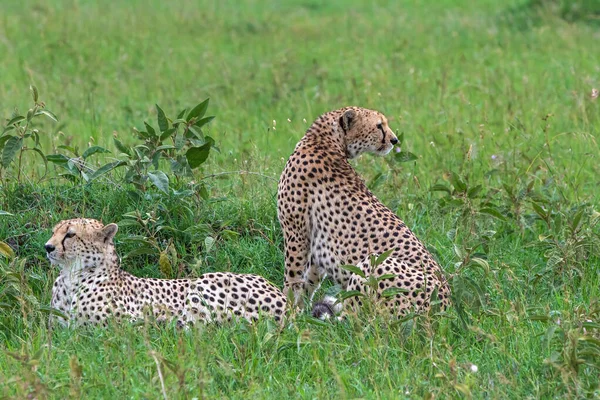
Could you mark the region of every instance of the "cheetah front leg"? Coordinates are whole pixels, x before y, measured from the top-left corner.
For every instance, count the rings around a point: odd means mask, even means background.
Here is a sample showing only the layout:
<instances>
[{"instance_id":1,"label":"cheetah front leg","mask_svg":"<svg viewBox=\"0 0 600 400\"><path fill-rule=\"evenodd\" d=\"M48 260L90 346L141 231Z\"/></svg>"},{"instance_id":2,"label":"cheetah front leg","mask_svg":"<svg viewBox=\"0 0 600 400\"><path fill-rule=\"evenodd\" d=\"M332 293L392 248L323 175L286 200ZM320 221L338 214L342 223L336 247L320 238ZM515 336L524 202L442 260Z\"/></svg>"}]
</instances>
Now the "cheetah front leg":
<instances>
[{"instance_id":1,"label":"cheetah front leg","mask_svg":"<svg viewBox=\"0 0 600 400\"><path fill-rule=\"evenodd\" d=\"M324 269L319 267L315 259L311 256L309 259L310 261L304 277L303 294L309 299L309 303L312 304L315 292L319 289L323 280L328 276Z\"/></svg>"}]
</instances>

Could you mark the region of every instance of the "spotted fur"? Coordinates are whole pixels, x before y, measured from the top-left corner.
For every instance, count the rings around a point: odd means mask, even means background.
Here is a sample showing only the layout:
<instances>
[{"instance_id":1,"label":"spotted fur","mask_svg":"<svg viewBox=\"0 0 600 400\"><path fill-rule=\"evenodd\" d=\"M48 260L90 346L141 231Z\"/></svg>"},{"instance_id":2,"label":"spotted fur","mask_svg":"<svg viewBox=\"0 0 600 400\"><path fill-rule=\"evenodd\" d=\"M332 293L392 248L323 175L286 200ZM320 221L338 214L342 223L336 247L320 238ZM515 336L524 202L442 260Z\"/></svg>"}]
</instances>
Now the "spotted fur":
<instances>
[{"instance_id":1,"label":"spotted fur","mask_svg":"<svg viewBox=\"0 0 600 400\"><path fill-rule=\"evenodd\" d=\"M158 321L176 320L178 325L182 326L198 321L225 321L237 316L251 321L256 319L262 314L273 316L276 320L282 319L286 305L286 299L280 290L260 276L248 274L220 273L207 273L196 279L160 279L138 278L121 269L113 240L118 228L116 224L105 225L94 219L73 219L60 222L54 227L52 236L45 246L50 263L61 267L61 271L53 286L51 306L67 316L69 321L61 317L54 317L63 325L73 322L80 324L105 324L110 317L135 321L150 315Z\"/></svg>"},{"instance_id":2,"label":"spotted fur","mask_svg":"<svg viewBox=\"0 0 600 400\"><path fill-rule=\"evenodd\" d=\"M436 293L444 308L448 304L450 291L437 263L427 249L402 221L370 192L348 160L366 152L384 156L389 153L398 140L388 125L386 117L379 112L357 107L348 107L327 113L319 117L308 130L291 155L281 176L278 189L278 216L284 233L285 249L285 274L284 293L291 292L296 304L301 306L303 297L311 298L314 291L325 277L330 277L345 290L364 290L364 282L360 277L340 267L349 263L377 276L393 274L393 278L383 279L381 291L389 287L397 287L403 291L390 299L388 305L394 306L400 315L410 309L425 310L429 308L432 294ZM368 260L370 254L379 254L392 249L391 256L372 272Z\"/></svg>"}]
</instances>

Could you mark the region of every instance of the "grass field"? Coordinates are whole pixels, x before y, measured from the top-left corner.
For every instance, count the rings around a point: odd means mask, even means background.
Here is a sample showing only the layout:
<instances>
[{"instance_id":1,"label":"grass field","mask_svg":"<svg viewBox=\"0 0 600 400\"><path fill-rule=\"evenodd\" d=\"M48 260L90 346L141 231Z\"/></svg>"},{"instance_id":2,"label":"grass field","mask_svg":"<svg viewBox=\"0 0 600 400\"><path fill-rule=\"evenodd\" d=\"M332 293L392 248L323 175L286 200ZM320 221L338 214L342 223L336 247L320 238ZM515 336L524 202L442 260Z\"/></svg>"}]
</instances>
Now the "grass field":
<instances>
[{"instance_id":1,"label":"grass field","mask_svg":"<svg viewBox=\"0 0 600 400\"><path fill-rule=\"evenodd\" d=\"M208 114L217 116L205 130L219 147L191 177L171 180L169 195L150 187L142 193L123 181L124 172L119 168L87 184L58 177L62 170L50 164L47 174L39 155L26 151L19 174L17 161L0 167L0 209L12 215L0 215L0 241L10 245L16 257L0 257L0 397L13 398L163 398L183 398L600 398L599 166L600 100L592 98L592 88L600 88L600 6L595 0L491 0L391 1L330 0L205 2L188 0L160 1L25 0L0 3L0 113L3 127L15 107L25 113L32 103L28 85L38 86L40 97L60 122L42 121L39 149L47 155L65 151L61 144L84 149L96 144L112 151L91 157L93 167L122 158L112 138L129 145L140 143L131 128L156 123L155 102L170 116L209 97ZM393 128L404 135L403 150L417 154L417 161L401 162L397 153L381 159L366 155L353 163L374 193L406 222L438 258L454 290L454 307L446 312L390 323L369 314L340 323L320 324L304 314L281 329L268 320L252 325L203 326L185 333L171 327L114 325L107 328L48 331L46 324L52 282L58 274L44 258L43 246L55 222L82 215L107 222L143 221L144 227L123 223L116 239L125 269L139 276L195 276L208 271L257 272L281 287L283 282L283 240L276 214L276 183L287 157L312 121L321 113L347 105L359 105L385 112ZM158 255L170 246L171 271L158 270ZM154 250L148 254L128 254L140 247L134 236L143 235ZM209 196L177 195L185 188L198 189L203 183Z\"/></svg>"}]
</instances>

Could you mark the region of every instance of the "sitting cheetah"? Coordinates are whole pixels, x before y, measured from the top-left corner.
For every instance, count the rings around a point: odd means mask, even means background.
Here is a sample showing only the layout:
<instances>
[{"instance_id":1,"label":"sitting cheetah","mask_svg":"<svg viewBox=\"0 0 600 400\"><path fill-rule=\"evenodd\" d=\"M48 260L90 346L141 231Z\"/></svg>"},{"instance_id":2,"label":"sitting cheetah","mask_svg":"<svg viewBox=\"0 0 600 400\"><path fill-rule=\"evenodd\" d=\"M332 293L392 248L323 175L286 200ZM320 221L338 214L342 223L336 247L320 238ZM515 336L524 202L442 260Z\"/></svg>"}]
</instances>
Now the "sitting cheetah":
<instances>
[{"instance_id":1,"label":"sitting cheetah","mask_svg":"<svg viewBox=\"0 0 600 400\"><path fill-rule=\"evenodd\" d=\"M258 318L261 313L272 316L280 322L285 310L286 300L281 291L262 277L248 274L220 273L207 273L196 279L160 279L138 278L121 269L113 240L118 228L114 222L105 226L100 222L92 219L73 219L60 222L54 227L52 237L44 246L51 264L61 266L61 272L53 286L51 306L68 316L70 322L61 317L52 317L64 326L73 321L77 324L105 324L109 317L124 318L133 321L143 319L146 313L153 315L157 321L176 320L179 327L199 320L220 322L238 316L251 321Z\"/></svg>"},{"instance_id":2,"label":"sitting cheetah","mask_svg":"<svg viewBox=\"0 0 600 400\"><path fill-rule=\"evenodd\" d=\"M362 289L363 279L340 266L351 264L378 277L394 274L378 283L380 292L391 286L402 290L387 302L396 309L399 316L410 309L425 310L429 308L432 294L436 293L443 308L448 304L450 291L439 266L425 247L399 218L372 194L347 160L367 151L382 156L389 153L398 140L388 125L386 117L379 112L357 107L347 107L321 115L311 126L290 157L281 176L278 188L278 216L284 233L285 253L285 273L284 294L290 291L296 305L302 306L302 296L312 298L313 292L327 275L345 290ZM379 254L393 249L391 255L372 272L368 260L370 254ZM320 306L326 309L326 304Z\"/></svg>"}]
</instances>

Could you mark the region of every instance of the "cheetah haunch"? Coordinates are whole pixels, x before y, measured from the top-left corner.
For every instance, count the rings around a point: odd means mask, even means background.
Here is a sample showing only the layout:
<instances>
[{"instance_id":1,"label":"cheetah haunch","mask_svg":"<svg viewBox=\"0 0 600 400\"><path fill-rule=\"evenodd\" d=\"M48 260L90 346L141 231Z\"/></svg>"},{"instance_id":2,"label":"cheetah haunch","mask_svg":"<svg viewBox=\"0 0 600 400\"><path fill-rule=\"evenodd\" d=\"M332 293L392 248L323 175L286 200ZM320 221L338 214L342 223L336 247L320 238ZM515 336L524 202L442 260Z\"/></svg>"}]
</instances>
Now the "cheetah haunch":
<instances>
[{"instance_id":1,"label":"cheetah haunch","mask_svg":"<svg viewBox=\"0 0 600 400\"><path fill-rule=\"evenodd\" d=\"M271 315L277 320L281 319L286 307L286 300L281 291L262 277L248 274L220 273L207 273L196 279L160 279L138 278L120 269L113 239L118 229L116 224L105 225L94 219L74 219L62 221L54 227L52 236L45 246L50 263L61 267L61 271L53 286L51 306L68 316L69 322L61 317L52 317L64 325L73 322L80 324L105 324L109 318L140 320L149 312L158 321L176 320L180 327L196 321L225 321L237 316L251 321L263 314Z\"/></svg>"},{"instance_id":2,"label":"cheetah haunch","mask_svg":"<svg viewBox=\"0 0 600 400\"><path fill-rule=\"evenodd\" d=\"M340 267L347 264L357 265L365 275L379 277L389 274L394 275L379 282L379 292L392 287L402 291L385 302L397 315L429 309L432 295L436 294L443 308L448 304L450 291L439 266L425 247L402 221L370 192L348 160L366 152L382 156L389 153L398 140L388 125L386 117L379 112L357 107L349 107L325 113L315 121L298 144L289 159L281 176L278 188L278 216L284 233L285 251L285 273L284 294L290 292L296 304L301 306L303 296L311 297L325 277L330 277L345 290L366 291L363 278ZM369 255L383 253L394 248L390 256L373 270L370 266ZM349 298L345 304L354 307L361 299ZM322 310L328 308L321 303Z\"/></svg>"}]
</instances>

